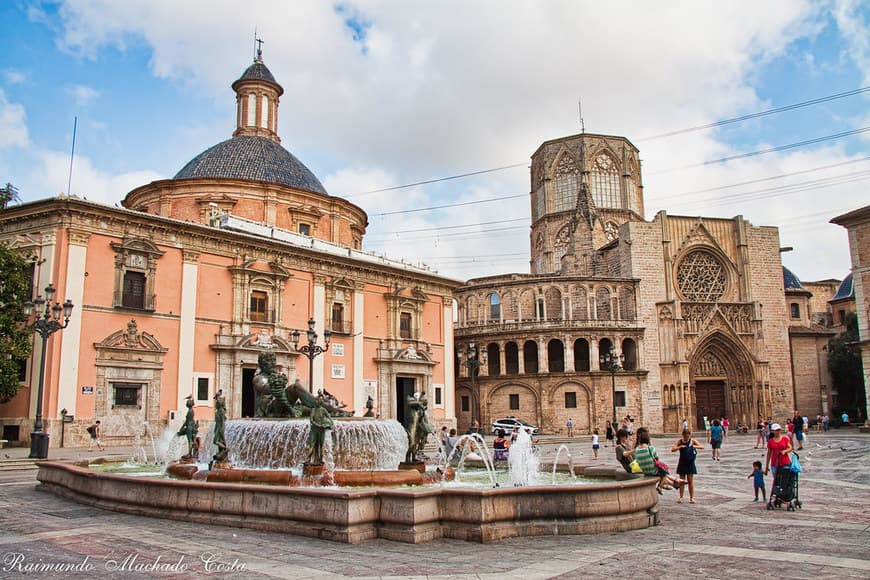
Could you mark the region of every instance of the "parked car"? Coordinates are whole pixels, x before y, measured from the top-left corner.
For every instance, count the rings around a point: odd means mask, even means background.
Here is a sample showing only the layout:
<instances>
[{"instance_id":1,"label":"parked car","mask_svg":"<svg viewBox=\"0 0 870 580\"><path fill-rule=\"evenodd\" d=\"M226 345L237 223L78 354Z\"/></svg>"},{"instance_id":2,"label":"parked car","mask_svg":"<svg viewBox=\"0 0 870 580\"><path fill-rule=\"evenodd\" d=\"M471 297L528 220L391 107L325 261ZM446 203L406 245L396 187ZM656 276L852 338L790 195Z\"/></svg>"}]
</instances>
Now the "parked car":
<instances>
[{"instance_id":1,"label":"parked car","mask_svg":"<svg viewBox=\"0 0 870 580\"><path fill-rule=\"evenodd\" d=\"M512 432L514 428L521 427L531 431L533 435L538 432L538 428L512 416L501 418L492 422L492 432L494 433L499 429L503 429L508 436Z\"/></svg>"}]
</instances>

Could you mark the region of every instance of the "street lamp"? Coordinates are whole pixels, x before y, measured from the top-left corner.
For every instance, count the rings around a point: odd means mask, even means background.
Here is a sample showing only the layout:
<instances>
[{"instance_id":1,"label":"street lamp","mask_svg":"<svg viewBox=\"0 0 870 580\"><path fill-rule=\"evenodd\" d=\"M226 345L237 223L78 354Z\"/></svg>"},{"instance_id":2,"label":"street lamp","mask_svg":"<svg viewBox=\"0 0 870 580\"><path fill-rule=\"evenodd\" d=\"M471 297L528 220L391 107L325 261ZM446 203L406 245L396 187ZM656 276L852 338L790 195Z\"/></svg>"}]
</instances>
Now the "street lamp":
<instances>
[{"instance_id":1,"label":"street lamp","mask_svg":"<svg viewBox=\"0 0 870 580\"><path fill-rule=\"evenodd\" d=\"M478 402L479 398L476 392L475 377L479 374L480 365L486 361L486 350L480 352L479 358L475 342L470 342L468 346L467 357L465 364L469 371L471 382L471 428L474 433L474 427L477 420L478 412Z\"/></svg>"},{"instance_id":2,"label":"street lamp","mask_svg":"<svg viewBox=\"0 0 870 580\"><path fill-rule=\"evenodd\" d=\"M294 330L291 334L291 341L296 351L305 354L309 359L309 392L314 394L313 385L314 359L321 354L328 351L332 333L328 328L324 332L324 346L317 345L318 336L314 328L315 322L313 318L308 321L308 329L306 332L308 344L302 346L298 346L301 334L298 330Z\"/></svg>"},{"instance_id":3,"label":"street lamp","mask_svg":"<svg viewBox=\"0 0 870 580\"><path fill-rule=\"evenodd\" d=\"M616 352L612 345L607 352L601 354L599 360L601 369L609 371L612 377L612 394L613 416L612 424L614 432L617 430L618 422L617 424L616 399L616 373L623 368L621 363L624 362L624 355Z\"/></svg>"},{"instance_id":4,"label":"street lamp","mask_svg":"<svg viewBox=\"0 0 870 580\"><path fill-rule=\"evenodd\" d=\"M32 329L42 337L42 345L38 386L36 415L34 429L31 435L31 445L30 458L45 459L48 453L49 439L49 434L44 432L42 412L45 367L47 344L48 338L54 333L67 327L74 307L73 303L68 299L62 304L52 301L56 291L52 283L44 289L45 299L39 294L33 302L29 301L24 303L24 314L27 321L26 326Z\"/></svg>"}]
</instances>

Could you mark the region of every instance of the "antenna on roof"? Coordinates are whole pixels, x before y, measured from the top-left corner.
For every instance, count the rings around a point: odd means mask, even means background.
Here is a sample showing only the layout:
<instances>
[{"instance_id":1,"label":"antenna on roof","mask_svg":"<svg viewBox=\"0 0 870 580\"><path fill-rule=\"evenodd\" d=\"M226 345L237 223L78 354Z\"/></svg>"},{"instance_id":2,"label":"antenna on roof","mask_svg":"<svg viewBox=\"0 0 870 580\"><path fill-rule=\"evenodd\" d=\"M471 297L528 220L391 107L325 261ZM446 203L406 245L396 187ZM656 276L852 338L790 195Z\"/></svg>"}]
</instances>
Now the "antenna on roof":
<instances>
[{"instance_id":1,"label":"antenna on roof","mask_svg":"<svg viewBox=\"0 0 870 580\"><path fill-rule=\"evenodd\" d=\"M74 118L74 125L72 137L72 146L71 151L69 172L68 181L67 196L71 195L71 183L73 167L74 154L76 137L77 121L77 115Z\"/></svg>"},{"instance_id":2,"label":"antenna on roof","mask_svg":"<svg viewBox=\"0 0 870 580\"><path fill-rule=\"evenodd\" d=\"M582 113L582 100L578 99L579 119L580 117L581 133L585 133L585 125Z\"/></svg>"}]
</instances>

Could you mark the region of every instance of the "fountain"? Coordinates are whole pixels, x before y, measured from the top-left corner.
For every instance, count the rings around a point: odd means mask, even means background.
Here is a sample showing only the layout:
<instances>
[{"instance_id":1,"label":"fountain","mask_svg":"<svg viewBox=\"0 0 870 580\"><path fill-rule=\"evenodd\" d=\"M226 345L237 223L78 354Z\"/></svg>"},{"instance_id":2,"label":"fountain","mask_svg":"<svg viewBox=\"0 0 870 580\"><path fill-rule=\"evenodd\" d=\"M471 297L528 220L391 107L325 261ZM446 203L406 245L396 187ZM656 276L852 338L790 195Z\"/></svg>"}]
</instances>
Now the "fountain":
<instances>
[{"instance_id":1,"label":"fountain","mask_svg":"<svg viewBox=\"0 0 870 580\"><path fill-rule=\"evenodd\" d=\"M425 396L414 395L414 419L405 427L391 419L314 416L326 407L326 396L299 396L292 384L290 401L299 401L312 412L308 419L226 420L222 393L216 394L214 427L202 439L191 406L180 429L166 429L171 438L161 437L160 453L152 437L155 460L178 457L180 442L187 441L187 454L167 467L178 479L142 477L91 469L88 462L72 463L48 461L39 463L40 488L85 504L121 512L203 523L248 527L352 543L377 538L416 543L443 537L485 542L516 536L599 533L645 528L657 523L656 478L636 478L614 467L590 466L560 465L561 469L590 478L602 478L603 483L540 484L538 456L527 433L520 433L508 456L510 486L497 484L497 472L485 440L478 434L463 435L443 465L425 465L422 449L431 431L426 418ZM489 484L473 486L463 482L465 463L482 463Z\"/></svg>"}]
</instances>

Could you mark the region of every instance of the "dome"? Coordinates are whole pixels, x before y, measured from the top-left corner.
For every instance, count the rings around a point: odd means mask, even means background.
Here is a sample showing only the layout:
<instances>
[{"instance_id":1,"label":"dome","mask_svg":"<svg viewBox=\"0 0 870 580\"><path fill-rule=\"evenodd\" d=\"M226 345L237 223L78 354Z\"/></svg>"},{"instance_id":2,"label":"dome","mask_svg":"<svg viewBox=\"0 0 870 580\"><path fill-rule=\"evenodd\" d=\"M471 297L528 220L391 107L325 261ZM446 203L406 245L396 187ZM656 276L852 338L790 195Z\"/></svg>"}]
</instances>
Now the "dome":
<instances>
[{"instance_id":1,"label":"dome","mask_svg":"<svg viewBox=\"0 0 870 580\"><path fill-rule=\"evenodd\" d=\"M236 179L267 182L327 195L325 188L313 173L300 161L278 143L269 138L260 136L238 136L222 142L202 152L185 165L172 179L182 179L209 178L216 179Z\"/></svg>"},{"instance_id":2,"label":"dome","mask_svg":"<svg viewBox=\"0 0 870 580\"><path fill-rule=\"evenodd\" d=\"M283 89L277 82L272 74L259 57L256 61L245 70L241 77L232 84L232 89L237 90L239 84L245 81L251 80L268 82L273 84L277 87L279 95L283 94Z\"/></svg>"},{"instance_id":3,"label":"dome","mask_svg":"<svg viewBox=\"0 0 870 580\"><path fill-rule=\"evenodd\" d=\"M832 301L854 298L853 277L851 272L841 283L835 295L831 300Z\"/></svg>"},{"instance_id":4,"label":"dome","mask_svg":"<svg viewBox=\"0 0 870 580\"><path fill-rule=\"evenodd\" d=\"M782 268L783 274L784 289L788 290L805 290L801 282L797 276L787 268L783 266Z\"/></svg>"}]
</instances>

